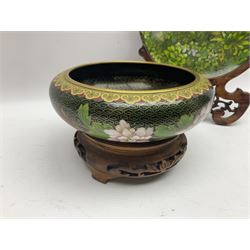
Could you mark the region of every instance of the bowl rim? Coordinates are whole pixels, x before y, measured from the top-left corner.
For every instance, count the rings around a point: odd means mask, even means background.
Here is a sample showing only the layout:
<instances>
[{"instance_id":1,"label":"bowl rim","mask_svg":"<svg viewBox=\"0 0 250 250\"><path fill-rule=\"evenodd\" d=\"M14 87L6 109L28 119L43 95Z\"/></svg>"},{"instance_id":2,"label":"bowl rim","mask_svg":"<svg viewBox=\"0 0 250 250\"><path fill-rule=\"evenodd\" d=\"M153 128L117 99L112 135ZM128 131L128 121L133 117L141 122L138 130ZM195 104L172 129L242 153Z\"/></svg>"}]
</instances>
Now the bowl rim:
<instances>
[{"instance_id":1,"label":"bowl rim","mask_svg":"<svg viewBox=\"0 0 250 250\"><path fill-rule=\"evenodd\" d=\"M70 68L62 73L67 81L79 87L90 89L98 91L102 91L114 93L125 93L138 94L136 93L149 94L156 93L169 92L181 90L192 87L193 86L200 82L201 76L201 74L187 68L173 65L153 62L149 62L132 60L117 60L113 61L102 61L83 64ZM113 63L119 63L140 64L144 64L161 66L175 68L191 73L195 78L193 81L182 86L171 88L167 88L151 90L124 90L108 88L103 88L95 87L85 83L79 82L70 77L70 73L74 70L82 67L94 65L105 64L111 64Z\"/></svg>"}]
</instances>

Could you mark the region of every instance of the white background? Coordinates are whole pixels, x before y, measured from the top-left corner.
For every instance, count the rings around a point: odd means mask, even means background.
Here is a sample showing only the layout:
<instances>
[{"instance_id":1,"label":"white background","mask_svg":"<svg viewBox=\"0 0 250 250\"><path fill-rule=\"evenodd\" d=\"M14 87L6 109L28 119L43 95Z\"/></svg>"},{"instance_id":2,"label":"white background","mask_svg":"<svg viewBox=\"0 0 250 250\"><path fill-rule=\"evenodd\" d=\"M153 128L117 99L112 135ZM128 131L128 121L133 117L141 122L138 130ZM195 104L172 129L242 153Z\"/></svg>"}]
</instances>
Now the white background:
<instances>
[{"instance_id":1,"label":"white background","mask_svg":"<svg viewBox=\"0 0 250 250\"><path fill-rule=\"evenodd\" d=\"M248 194L248 155L249 147L247 134L249 122L247 113L234 125L226 127L213 124L209 118L187 133L188 141L188 150L184 157L176 167L168 173L148 181L112 181L105 185L91 179L89 171L77 154L73 146L73 138L74 130L59 118L51 106L48 95L48 89L50 81L57 73L72 66L88 62L110 60L142 60L137 52L141 45L139 34L135 32L67 32L54 33L15 32L1 34L1 41L2 77L1 82L3 131L1 159L2 180L0 185L2 210L0 215L6 217L132 217L223 218L239 218L247 216ZM229 87L232 91L238 86L249 91L249 83L250 75L249 70L231 82Z\"/></svg>"}]
</instances>

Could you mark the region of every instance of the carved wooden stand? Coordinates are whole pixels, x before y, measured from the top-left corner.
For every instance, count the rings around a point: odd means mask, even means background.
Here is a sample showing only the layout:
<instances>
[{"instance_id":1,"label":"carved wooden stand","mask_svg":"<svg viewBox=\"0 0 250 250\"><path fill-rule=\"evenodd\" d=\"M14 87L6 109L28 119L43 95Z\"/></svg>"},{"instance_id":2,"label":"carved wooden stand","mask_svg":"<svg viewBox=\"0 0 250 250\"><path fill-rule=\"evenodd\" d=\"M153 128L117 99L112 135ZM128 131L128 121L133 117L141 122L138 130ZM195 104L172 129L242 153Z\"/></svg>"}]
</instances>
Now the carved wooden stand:
<instances>
[{"instance_id":1,"label":"carved wooden stand","mask_svg":"<svg viewBox=\"0 0 250 250\"><path fill-rule=\"evenodd\" d=\"M234 92L230 93L226 91L225 87L228 82L239 75L245 71L249 68L249 60L234 70L224 75L217 77L209 79L211 83L215 86L215 98L213 106L211 111L213 119L217 124L222 125L228 125L236 121L244 114L247 109L249 105L250 99L250 94L241 90L241 89L237 88ZM225 114L225 110L232 114L227 117L223 117ZM230 106L238 103L238 107L232 107Z\"/></svg>"},{"instance_id":2,"label":"carved wooden stand","mask_svg":"<svg viewBox=\"0 0 250 250\"><path fill-rule=\"evenodd\" d=\"M177 164L184 154L187 146L187 140L185 135L183 134L170 139L158 142L136 143L130 143L108 142L103 140L95 139L79 131L77 131L74 137L74 144L79 154L86 162L92 173L92 176L97 180L103 183L107 183L109 180L122 177L133 178L143 178L157 175L165 172L172 167Z\"/></svg>"},{"instance_id":3,"label":"carved wooden stand","mask_svg":"<svg viewBox=\"0 0 250 250\"><path fill-rule=\"evenodd\" d=\"M211 111L213 119L216 124L223 125L227 125L231 124L236 121L244 114L247 109L249 105L250 99L250 94L241 90L241 89L237 88L234 92L230 93L226 91L225 86L228 82L239 75L245 71L249 68L249 59L247 61L234 70L228 73L214 78L210 78L211 83L215 86L215 98L213 106ZM139 54L147 61L154 61L150 55L143 45L139 50ZM224 118L225 111L228 111L230 115ZM235 107L236 103L237 107Z\"/></svg>"}]
</instances>

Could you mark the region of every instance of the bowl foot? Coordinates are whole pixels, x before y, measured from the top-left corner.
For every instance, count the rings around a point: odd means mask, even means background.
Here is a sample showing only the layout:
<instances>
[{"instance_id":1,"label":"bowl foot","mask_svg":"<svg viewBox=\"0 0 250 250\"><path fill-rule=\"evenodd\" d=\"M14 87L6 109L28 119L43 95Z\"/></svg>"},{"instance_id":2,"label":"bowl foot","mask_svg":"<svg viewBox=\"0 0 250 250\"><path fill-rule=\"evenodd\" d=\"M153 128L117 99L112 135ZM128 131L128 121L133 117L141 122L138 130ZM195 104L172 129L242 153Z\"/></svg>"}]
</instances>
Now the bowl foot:
<instances>
[{"instance_id":1,"label":"bowl foot","mask_svg":"<svg viewBox=\"0 0 250 250\"><path fill-rule=\"evenodd\" d=\"M74 144L78 153L86 162L92 173L92 177L101 182L106 183L110 180L123 177L130 178L142 178L155 176L165 172L177 164L183 156L186 150L187 144L186 136L182 134L169 139L156 142L138 143L127 143L111 142L93 138L77 130L74 137Z\"/></svg>"}]
</instances>

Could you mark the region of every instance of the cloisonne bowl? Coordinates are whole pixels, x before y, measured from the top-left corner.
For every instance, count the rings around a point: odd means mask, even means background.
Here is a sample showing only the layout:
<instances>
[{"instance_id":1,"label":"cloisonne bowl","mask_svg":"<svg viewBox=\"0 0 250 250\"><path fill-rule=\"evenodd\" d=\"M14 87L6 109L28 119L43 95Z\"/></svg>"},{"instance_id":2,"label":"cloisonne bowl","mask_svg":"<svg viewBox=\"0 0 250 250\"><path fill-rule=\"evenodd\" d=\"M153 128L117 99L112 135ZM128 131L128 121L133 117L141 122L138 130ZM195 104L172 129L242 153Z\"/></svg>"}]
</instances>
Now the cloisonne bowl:
<instances>
[{"instance_id":1,"label":"cloisonne bowl","mask_svg":"<svg viewBox=\"0 0 250 250\"><path fill-rule=\"evenodd\" d=\"M92 137L112 141L135 143L140 142L158 141L172 137L182 133L193 127L206 117L212 106L214 95L214 90L209 81L204 77L197 73L187 69L175 66L145 62L136 62L123 61L119 62L106 62L83 65L69 69L61 73L54 78L50 86L50 95L51 101L56 111L65 121L78 130L83 132Z\"/></svg>"}]
</instances>

